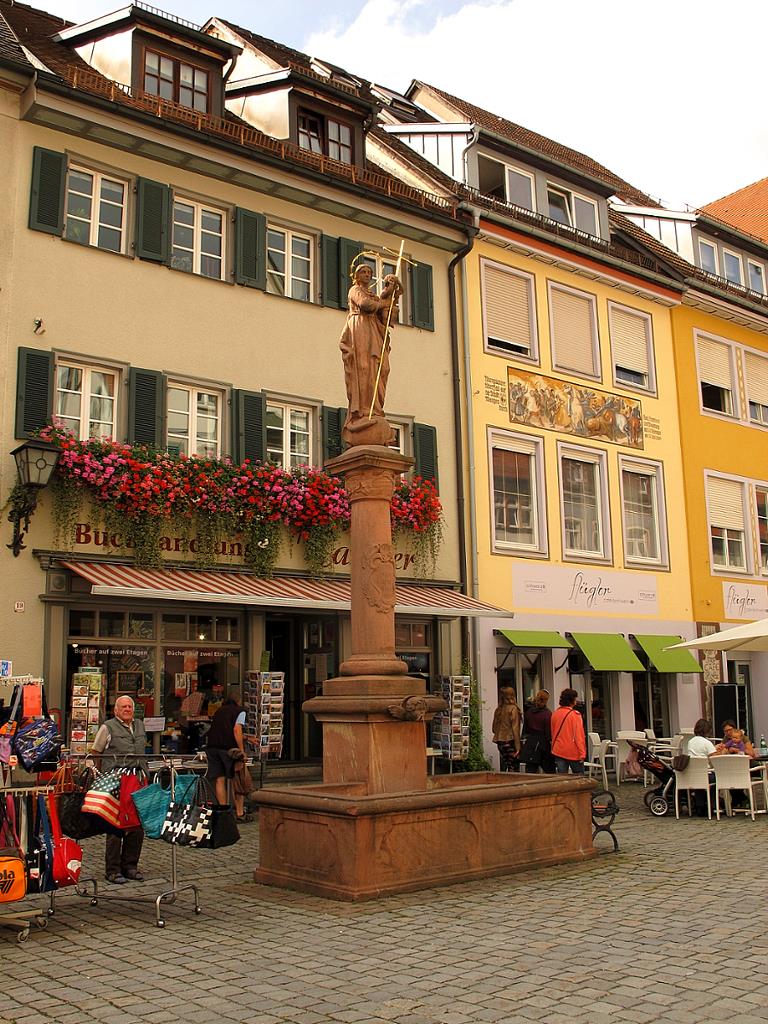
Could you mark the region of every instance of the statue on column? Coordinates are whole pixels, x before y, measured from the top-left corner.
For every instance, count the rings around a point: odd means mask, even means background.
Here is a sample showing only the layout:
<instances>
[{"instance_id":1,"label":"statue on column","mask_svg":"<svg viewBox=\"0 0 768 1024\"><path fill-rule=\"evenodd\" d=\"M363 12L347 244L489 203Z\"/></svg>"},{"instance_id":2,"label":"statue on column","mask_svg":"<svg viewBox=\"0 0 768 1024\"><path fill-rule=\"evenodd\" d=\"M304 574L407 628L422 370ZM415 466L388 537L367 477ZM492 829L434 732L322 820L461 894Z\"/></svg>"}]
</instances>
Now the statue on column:
<instances>
[{"instance_id":1,"label":"statue on column","mask_svg":"<svg viewBox=\"0 0 768 1024\"><path fill-rule=\"evenodd\" d=\"M357 263L352 270L352 285L348 293L348 317L340 340L349 410L341 434L349 446L368 444L389 445L394 438L393 431L385 417L384 408L387 381L389 376L390 326L398 317L398 303L403 291L402 285L395 274L387 274L378 295L370 288L373 272L368 263Z\"/></svg>"}]
</instances>

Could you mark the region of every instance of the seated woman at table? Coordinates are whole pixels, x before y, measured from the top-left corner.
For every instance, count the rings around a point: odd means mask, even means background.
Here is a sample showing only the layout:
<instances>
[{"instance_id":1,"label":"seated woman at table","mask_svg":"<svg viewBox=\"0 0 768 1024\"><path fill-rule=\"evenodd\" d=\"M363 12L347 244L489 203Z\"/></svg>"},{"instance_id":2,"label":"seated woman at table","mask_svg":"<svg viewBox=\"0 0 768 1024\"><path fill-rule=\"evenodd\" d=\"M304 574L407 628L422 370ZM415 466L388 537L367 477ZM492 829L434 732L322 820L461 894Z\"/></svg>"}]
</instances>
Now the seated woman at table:
<instances>
[{"instance_id":1,"label":"seated woman at table","mask_svg":"<svg viewBox=\"0 0 768 1024\"><path fill-rule=\"evenodd\" d=\"M695 724L693 730L694 734L688 742L687 751L689 757L707 757L716 752L716 745L708 738L712 728L711 723L705 719L699 719Z\"/></svg>"},{"instance_id":2,"label":"seated woman at table","mask_svg":"<svg viewBox=\"0 0 768 1024\"><path fill-rule=\"evenodd\" d=\"M756 753L754 747L746 734L742 730L738 729L735 722L729 720L723 723L723 741L717 745L715 754L745 754L751 758L756 758Z\"/></svg>"}]
</instances>

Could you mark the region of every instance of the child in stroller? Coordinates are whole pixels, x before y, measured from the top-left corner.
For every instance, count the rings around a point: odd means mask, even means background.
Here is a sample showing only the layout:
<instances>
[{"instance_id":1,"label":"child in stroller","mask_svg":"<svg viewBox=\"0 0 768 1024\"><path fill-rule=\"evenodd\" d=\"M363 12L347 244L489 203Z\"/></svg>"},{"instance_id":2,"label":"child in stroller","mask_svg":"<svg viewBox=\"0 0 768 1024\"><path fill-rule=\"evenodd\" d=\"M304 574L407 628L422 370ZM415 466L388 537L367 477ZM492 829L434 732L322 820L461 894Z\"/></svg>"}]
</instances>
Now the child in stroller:
<instances>
[{"instance_id":1,"label":"child in stroller","mask_svg":"<svg viewBox=\"0 0 768 1024\"><path fill-rule=\"evenodd\" d=\"M650 750L646 744L635 741L628 740L629 747L636 752L638 762L641 768L655 777L660 785L647 790L644 796L644 802L654 816L666 816L674 806L675 773L670 763Z\"/></svg>"}]
</instances>

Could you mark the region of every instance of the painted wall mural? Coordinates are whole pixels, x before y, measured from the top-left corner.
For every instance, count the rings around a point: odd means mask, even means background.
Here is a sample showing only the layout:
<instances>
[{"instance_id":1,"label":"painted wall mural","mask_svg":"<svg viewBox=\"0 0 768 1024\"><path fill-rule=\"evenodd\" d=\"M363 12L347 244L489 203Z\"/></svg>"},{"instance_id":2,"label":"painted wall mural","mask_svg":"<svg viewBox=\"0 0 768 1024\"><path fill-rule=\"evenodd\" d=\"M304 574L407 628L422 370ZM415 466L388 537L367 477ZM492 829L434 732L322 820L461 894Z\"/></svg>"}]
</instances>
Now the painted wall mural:
<instances>
[{"instance_id":1,"label":"painted wall mural","mask_svg":"<svg viewBox=\"0 0 768 1024\"><path fill-rule=\"evenodd\" d=\"M511 423L520 423L640 449L644 447L642 409L639 401L620 395L597 390L592 387L508 367L509 416Z\"/></svg>"}]
</instances>

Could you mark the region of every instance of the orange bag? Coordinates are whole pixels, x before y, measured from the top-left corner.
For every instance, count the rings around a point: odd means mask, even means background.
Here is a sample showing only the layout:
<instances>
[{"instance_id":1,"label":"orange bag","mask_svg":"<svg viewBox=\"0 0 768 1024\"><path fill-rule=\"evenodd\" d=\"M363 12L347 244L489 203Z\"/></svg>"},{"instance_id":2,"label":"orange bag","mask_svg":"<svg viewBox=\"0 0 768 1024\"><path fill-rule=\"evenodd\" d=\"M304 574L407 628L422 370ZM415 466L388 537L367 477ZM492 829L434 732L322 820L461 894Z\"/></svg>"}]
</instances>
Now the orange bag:
<instances>
[{"instance_id":1,"label":"orange bag","mask_svg":"<svg viewBox=\"0 0 768 1024\"><path fill-rule=\"evenodd\" d=\"M26 873L24 861L19 855L17 851L0 851L0 903L13 902L23 899L26 894Z\"/></svg>"}]
</instances>

